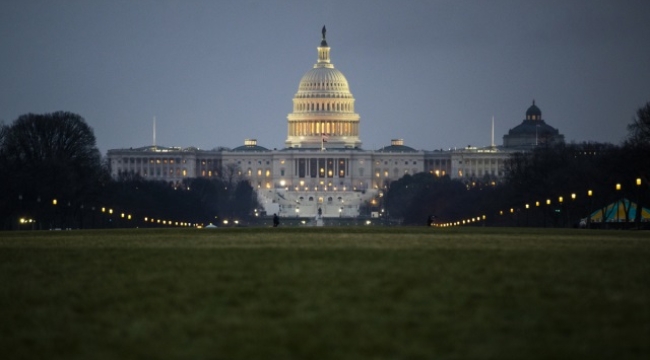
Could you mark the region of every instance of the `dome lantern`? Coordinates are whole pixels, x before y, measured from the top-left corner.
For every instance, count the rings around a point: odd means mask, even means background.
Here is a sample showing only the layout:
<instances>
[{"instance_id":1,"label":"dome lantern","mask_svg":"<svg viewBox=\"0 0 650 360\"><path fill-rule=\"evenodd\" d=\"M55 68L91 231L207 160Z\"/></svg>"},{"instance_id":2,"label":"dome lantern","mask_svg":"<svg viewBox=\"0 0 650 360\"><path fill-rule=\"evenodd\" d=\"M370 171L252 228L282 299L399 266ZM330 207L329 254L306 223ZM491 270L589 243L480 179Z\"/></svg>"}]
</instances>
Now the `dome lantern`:
<instances>
[{"instance_id":1,"label":"dome lantern","mask_svg":"<svg viewBox=\"0 0 650 360\"><path fill-rule=\"evenodd\" d=\"M533 100L532 105L527 109L526 114L526 120L541 120L541 115L542 115L541 111L535 104L535 100Z\"/></svg>"}]
</instances>

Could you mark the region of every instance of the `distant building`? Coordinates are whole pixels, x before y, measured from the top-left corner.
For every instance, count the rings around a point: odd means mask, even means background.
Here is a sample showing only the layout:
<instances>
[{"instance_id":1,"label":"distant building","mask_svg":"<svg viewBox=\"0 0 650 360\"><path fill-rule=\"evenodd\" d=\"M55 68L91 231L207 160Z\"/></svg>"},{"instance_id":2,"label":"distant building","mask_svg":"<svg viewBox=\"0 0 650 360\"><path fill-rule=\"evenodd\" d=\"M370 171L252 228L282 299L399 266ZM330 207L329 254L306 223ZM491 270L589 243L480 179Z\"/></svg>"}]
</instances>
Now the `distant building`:
<instances>
[{"instance_id":1,"label":"distant building","mask_svg":"<svg viewBox=\"0 0 650 360\"><path fill-rule=\"evenodd\" d=\"M554 128L546 123L542 118L541 110L535 104L535 100L526 112L526 116L521 124L509 130L508 134L503 136L503 147L508 148L524 150L528 150L540 145L545 144L550 145L560 143L564 143L564 135L560 134L558 129Z\"/></svg>"},{"instance_id":2,"label":"distant building","mask_svg":"<svg viewBox=\"0 0 650 360\"><path fill-rule=\"evenodd\" d=\"M355 101L346 78L330 61L330 51L323 28L317 63L302 77L293 100L293 110L288 116L288 135L283 149L272 150L258 145L256 139L246 139L243 145L233 149L221 148L203 150L192 148L150 146L133 149L110 149L107 155L113 177L125 172L139 175L147 179L168 181L174 186L181 186L183 179L196 177L217 178L228 172L247 180L257 191L259 201L268 213L276 213L280 216L315 217L320 212L323 217L354 217L359 215L360 207L365 204L377 204L388 184L406 175L425 171L438 176L445 176L470 182L480 180L497 181L504 176L504 164L512 151L493 147L431 151L417 150L405 145L403 139L393 139L389 145L375 151L362 149L359 134L360 117L354 110Z\"/></svg>"}]
</instances>

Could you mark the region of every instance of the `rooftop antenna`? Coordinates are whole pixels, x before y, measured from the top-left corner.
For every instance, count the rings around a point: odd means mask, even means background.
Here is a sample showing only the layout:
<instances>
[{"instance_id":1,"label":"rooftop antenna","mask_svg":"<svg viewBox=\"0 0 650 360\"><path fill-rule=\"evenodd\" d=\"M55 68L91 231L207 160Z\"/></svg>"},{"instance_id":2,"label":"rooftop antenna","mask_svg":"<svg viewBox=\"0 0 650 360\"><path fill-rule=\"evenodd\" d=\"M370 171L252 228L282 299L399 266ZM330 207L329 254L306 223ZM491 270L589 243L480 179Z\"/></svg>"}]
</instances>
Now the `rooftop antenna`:
<instances>
[{"instance_id":1,"label":"rooftop antenna","mask_svg":"<svg viewBox=\"0 0 650 360\"><path fill-rule=\"evenodd\" d=\"M153 120L153 144L154 150L156 147L156 118L154 115Z\"/></svg>"}]
</instances>

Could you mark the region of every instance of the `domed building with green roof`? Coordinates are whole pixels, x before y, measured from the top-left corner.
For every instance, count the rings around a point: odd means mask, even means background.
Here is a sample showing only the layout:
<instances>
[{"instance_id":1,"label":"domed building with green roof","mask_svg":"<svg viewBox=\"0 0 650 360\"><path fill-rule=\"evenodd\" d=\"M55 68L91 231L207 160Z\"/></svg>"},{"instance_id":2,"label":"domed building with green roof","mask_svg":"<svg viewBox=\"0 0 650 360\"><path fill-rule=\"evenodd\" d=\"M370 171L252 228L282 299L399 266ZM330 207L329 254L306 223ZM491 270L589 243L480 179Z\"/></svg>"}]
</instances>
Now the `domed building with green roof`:
<instances>
[{"instance_id":1,"label":"domed building with green roof","mask_svg":"<svg viewBox=\"0 0 650 360\"><path fill-rule=\"evenodd\" d=\"M537 146L545 144L552 145L550 144L564 143L564 135L560 134L559 130L547 124L542 118L542 113L533 100L532 105L527 109L525 118L521 124L509 130L508 134L503 136L503 146L506 148L523 149L521 150L531 149Z\"/></svg>"}]
</instances>

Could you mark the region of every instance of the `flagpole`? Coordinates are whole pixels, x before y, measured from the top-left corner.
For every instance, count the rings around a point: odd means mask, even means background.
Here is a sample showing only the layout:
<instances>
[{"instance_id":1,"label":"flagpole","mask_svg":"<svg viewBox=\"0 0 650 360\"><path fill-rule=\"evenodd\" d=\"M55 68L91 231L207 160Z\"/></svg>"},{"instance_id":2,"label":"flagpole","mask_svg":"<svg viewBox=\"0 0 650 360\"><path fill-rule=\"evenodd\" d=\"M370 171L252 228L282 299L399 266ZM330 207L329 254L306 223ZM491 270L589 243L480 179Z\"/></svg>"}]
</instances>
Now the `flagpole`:
<instances>
[{"instance_id":1,"label":"flagpole","mask_svg":"<svg viewBox=\"0 0 650 360\"><path fill-rule=\"evenodd\" d=\"M492 116L492 120L491 135L491 147L493 148L495 147L494 138L494 116Z\"/></svg>"}]
</instances>

